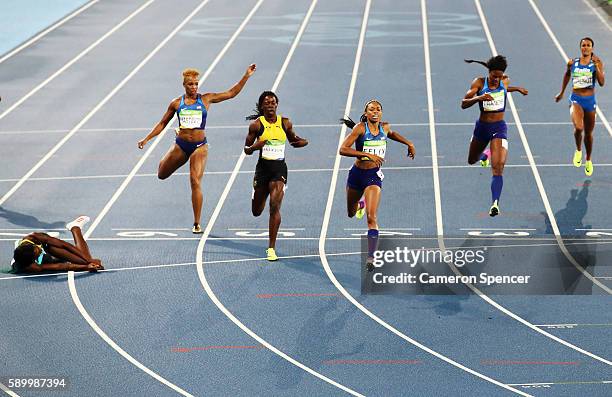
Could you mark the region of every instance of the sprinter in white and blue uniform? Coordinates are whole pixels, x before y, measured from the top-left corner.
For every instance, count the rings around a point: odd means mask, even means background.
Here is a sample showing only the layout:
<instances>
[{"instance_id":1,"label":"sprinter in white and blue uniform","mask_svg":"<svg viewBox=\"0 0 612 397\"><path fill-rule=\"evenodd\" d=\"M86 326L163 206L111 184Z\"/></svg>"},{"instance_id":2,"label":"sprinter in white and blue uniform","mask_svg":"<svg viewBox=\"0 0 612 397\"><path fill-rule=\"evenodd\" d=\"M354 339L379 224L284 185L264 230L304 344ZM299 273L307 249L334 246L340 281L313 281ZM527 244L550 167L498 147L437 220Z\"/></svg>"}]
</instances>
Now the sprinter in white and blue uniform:
<instances>
[{"instance_id":1,"label":"sprinter in white and blue uniform","mask_svg":"<svg viewBox=\"0 0 612 397\"><path fill-rule=\"evenodd\" d=\"M478 63L488 68L489 74L485 77L478 77L473 80L470 88L461 102L461 108L466 109L478 102L480 109L480 115L475 125L469 149L468 164L474 164L480 159L482 165L488 165L490 159L493 174L491 182L492 203L488 214L493 217L499 214L499 202L503 185L503 171L506 160L508 147L507 128L504 117L508 93L517 91L526 96L529 92L521 87L509 87L509 77L504 74L507 67L506 57L499 55L489 59L487 62L470 60L466 60L467 63ZM489 150L485 151L489 144Z\"/></svg>"},{"instance_id":2,"label":"sprinter in white and blue uniform","mask_svg":"<svg viewBox=\"0 0 612 397\"><path fill-rule=\"evenodd\" d=\"M255 72L256 67L253 63L247 69L240 81L226 92L198 94L199 80L199 72L195 69L185 69L182 74L185 94L173 100L168 107L162 118L145 138L138 142L138 148L143 149L147 142L164 131L167 125L176 114L179 126L176 130L175 143L160 161L158 169L158 178L163 180L170 176L189 160L190 164L190 181L192 193L191 198L194 217L192 233L202 233L200 221L203 197L200 185L207 159L208 149L205 127L208 111L210 104L225 101L238 95L251 75Z\"/></svg>"},{"instance_id":3,"label":"sprinter in white and blue uniform","mask_svg":"<svg viewBox=\"0 0 612 397\"><path fill-rule=\"evenodd\" d=\"M566 71L563 77L561 92L555 97L556 103L562 99L568 82L572 80L572 93L569 99L570 114L574 127L574 135L576 148L573 158L573 164L577 167L582 166L582 148L583 132L586 151L585 174L590 177L593 172L593 166L591 158L593 143L593 131L595 124L596 107L595 92L595 81L602 87L605 82L605 75L603 61L593 53L594 42L591 38L586 37L580 40L581 57L568 60Z\"/></svg>"},{"instance_id":4,"label":"sprinter in white and blue uniform","mask_svg":"<svg viewBox=\"0 0 612 397\"><path fill-rule=\"evenodd\" d=\"M341 120L353 131L346 137L339 150L340 155L357 158L348 175L346 191L347 195L347 210L349 218L355 216L360 220L366 213L368 228L368 255L366 261L367 271L373 271L373 257L378 245L379 226L377 220L377 211L380 200L382 183L384 176L380 168L385 159L387 138L405 144L408 148L408 156L414 159L415 149L412 143L397 132L391 130L390 124L382 121L382 104L376 100L371 100L366 103L362 116L357 124L349 118ZM351 148L355 143L355 149Z\"/></svg>"}]
</instances>

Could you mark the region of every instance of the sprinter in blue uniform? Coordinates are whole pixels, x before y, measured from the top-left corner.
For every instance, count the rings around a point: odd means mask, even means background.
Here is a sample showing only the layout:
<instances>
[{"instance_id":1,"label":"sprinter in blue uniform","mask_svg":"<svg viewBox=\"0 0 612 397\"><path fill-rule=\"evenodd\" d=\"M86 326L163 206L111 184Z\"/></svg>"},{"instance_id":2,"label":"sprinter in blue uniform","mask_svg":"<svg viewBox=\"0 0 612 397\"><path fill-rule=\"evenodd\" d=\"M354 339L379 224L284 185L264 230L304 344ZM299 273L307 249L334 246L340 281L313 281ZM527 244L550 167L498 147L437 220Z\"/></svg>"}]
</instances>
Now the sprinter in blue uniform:
<instances>
[{"instance_id":1,"label":"sprinter in blue uniform","mask_svg":"<svg viewBox=\"0 0 612 397\"><path fill-rule=\"evenodd\" d=\"M487 67L489 74L485 77L478 77L473 80L470 88L461 102L461 108L466 109L478 102L480 110L480 115L475 125L469 149L468 164L474 164L480 159L482 165L487 164L490 158L493 174L491 183L492 203L488 214L493 217L499 214L499 202L503 185L503 170L506 160L508 147L507 132L507 126L504 120L504 115L507 99L507 93L517 91L526 96L529 92L521 87L509 87L509 77L504 74L507 67L507 62L505 57L498 55L491 58L486 62L471 60L464 60L468 63L475 62ZM491 144L488 153L483 153L489 144Z\"/></svg>"},{"instance_id":2,"label":"sprinter in blue uniform","mask_svg":"<svg viewBox=\"0 0 612 397\"><path fill-rule=\"evenodd\" d=\"M387 138L406 145L409 157L414 158L416 152L413 143L397 132L393 131L389 123L382 121L382 104L376 100L371 100L366 103L359 123L356 123L348 117L340 120L353 131L344 139L339 151L340 155L357 158L348 175L346 191L347 195L347 213L350 218L356 215L359 220L366 214L368 227L368 253L366 265L368 271L373 271L373 257L378 245L379 227L377 221L377 210L380 202L382 183L384 177L381 168L386 152ZM355 149L351 148L355 143Z\"/></svg>"},{"instance_id":3,"label":"sprinter in blue uniform","mask_svg":"<svg viewBox=\"0 0 612 397\"><path fill-rule=\"evenodd\" d=\"M602 87L605 82L605 75L603 61L593 53L594 42L591 38L586 37L580 40L581 57L568 60L566 71L563 77L561 92L554 98L558 103L563 97L568 81L572 80L572 93L569 99L570 114L574 127L574 135L576 148L573 158L573 165L579 168L582 164L582 148L583 132L586 151L585 174L590 177L593 172L593 166L591 158L593 143L593 131L595 124L596 107L595 92L595 81Z\"/></svg>"},{"instance_id":4,"label":"sprinter in blue uniform","mask_svg":"<svg viewBox=\"0 0 612 397\"><path fill-rule=\"evenodd\" d=\"M147 142L162 132L175 114L178 118L179 126L176 131L175 143L160 161L158 169L158 178L163 180L172 175L175 171L189 160L190 164L190 181L192 193L192 203L194 218L192 233L202 233L200 221L203 198L200 186L206 163L208 151L205 129L207 115L210 104L224 101L233 98L239 94L249 78L256 71L256 64L251 64L240 81L226 92L198 94L199 78L199 72L195 69L184 69L183 74L183 85L185 89L185 94L173 100L162 118L145 138L138 142L138 148L143 149Z\"/></svg>"}]
</instances>

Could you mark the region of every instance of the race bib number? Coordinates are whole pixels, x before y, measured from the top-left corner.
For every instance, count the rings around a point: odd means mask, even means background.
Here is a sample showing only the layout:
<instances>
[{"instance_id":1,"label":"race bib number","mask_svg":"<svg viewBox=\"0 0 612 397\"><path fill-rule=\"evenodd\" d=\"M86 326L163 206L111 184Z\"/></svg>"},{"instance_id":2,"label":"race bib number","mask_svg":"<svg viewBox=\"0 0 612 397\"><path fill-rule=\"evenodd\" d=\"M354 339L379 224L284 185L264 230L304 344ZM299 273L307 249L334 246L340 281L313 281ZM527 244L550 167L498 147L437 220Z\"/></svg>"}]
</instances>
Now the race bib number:
<instances>
[{"instance_id":1,"label":"race bib number","mask_svg":"<svg viewBox=\"0 0 612 397\"><path fill-rule=\"evenodd\" d=\"M498 91L496 92L490 92L489 94L493 97L493 101L483 101L483 107L484 111L498 111L504 109L504 104L505 106L504 99L504 92L502 91Z\"/></svg>"},{"instance_id":2,"label":"race bib number","mask_svg":"<svg viewBox=\"0 0 612 397\"><path fill-rule=\"evenodd\" d=\"M277 140L271 140L266 142L262 149L262 158L268 160L281 160L285 158L284 154L285 150L285 142Z\"/></svg>"},{"instance_id":3,"label":"race bib number","mask_svg":"<svg viewBox=\"0 0 612 397\"><path fill-rule=\"evenodd\" d=\"M593 78L592 73L588 72L589 73L574 73L573 80L573 88L576 89L588 88L592 86L593 80Z\"/></svg>"},{"instance_id":4,"label":"race bib number","mask_svg":"<svg viewBox=\"0 0 612 397\"><path fill-rule=\"evenodd\" d=\"M384 179L384 175L382 171L382 170L379 169L376 173L378 177L379 177L381 181Z\"/></svg>"},{"instance_id":5,"label":"race bib number","mask_svg":"<svg viewBox=\"0 0 612 397\"><path fill-rule=\"evenodd\" d=\"M180 124L181 128L187 128L191 129L200 128L202 121L202 117L203 113L202 110L196 110L184 109L180 111L179 116Z\"/></svg>"},{"instance_id":6,"label":"race bib number","mask_svg":"<svg viewBox=\"0 0 612 397\"><path fill-rule=\"evenodd\" d=\"M364 144L363 148L363 152L370 154L373 154L382 158L383 159L385 158L386 148L386 141L380 140L376 140L374 141L365 141Z\"/></svg>"}]
</instances>

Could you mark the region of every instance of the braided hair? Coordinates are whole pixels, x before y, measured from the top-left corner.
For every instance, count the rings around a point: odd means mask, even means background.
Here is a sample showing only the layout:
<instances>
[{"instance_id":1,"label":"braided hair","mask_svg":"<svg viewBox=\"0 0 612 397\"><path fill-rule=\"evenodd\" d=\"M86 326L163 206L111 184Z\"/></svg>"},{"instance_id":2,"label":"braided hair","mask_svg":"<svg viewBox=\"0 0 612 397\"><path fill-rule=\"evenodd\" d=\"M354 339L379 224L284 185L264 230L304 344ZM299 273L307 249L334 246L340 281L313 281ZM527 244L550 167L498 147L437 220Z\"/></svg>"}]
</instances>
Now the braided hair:
<instances>
[{"instance_id":1,"label":"braided hair","mask_svg":"<svg viewBox=\"0 0 612 397\"><path fill-rule=\"evenodd\" d=\"M469 59L463 60L467 63L477 63L482 65L486 67L489 71L494 70L499 70L503 72L507 69L507 62L506 57L500 55L496 55L498 56L491 57L487 62Z\"/></svg>"},{"instance_id":2,"label":"braided hair","mask_svg":"<svg viewBox=\"0 0 612 397\"><path fill-rule=\"evenodd\" d=\"M377 103L381 108L382 111L382 105L378 100L374 99L367 101L364 107L364 114L363 112L360 118L360 122L366 123L365 122L367 121L367 117L365 113L369 104L373 103ZM357 124L348 116L345 117L347 118L341 118L340 120L340 124L345 124L348 128L353 129L353 127Z\"/></svg>"},{"instance_id":3,"label":"braided hair","mask_svg":"<svg viewBox=\"0 0 612 397\"><path fill-rule=\"evenodd\" d=\"M277 96L274 92L270 91L264 91L259 97L258 101L254 110L255 113L250 115L245 118L247 120L255 120L259 118L259 117L263 115L263 102L265 98L269 96L274 97L278 105L279 101L279 100Z\"/></svg>"}]
</instances>

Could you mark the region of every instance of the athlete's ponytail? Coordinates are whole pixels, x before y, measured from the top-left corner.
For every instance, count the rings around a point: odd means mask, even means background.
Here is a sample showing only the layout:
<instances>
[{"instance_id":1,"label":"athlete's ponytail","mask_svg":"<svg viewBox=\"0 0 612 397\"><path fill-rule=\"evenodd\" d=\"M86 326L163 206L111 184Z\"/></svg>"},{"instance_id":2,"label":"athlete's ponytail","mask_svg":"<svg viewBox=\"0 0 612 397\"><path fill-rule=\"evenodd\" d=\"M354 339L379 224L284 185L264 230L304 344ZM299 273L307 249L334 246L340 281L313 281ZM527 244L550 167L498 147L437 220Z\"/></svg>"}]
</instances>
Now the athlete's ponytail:
<instances>
[{"instance_id":1,"label":"athlete's ponytail","mask_svg":"<svg viewBox=\"0 0 612 397\"><path fill-rule=\"evenodd\" d=\"M496 55L498 56L491 57L487 62L470 59L463 60L467 63L477 63L482 65L486 67L489 71L496 70L505 71L507 67L507 61L505 57L501 55Z\"/></svg>"},{"instance_id":2,"label":"athlete's ponytail","mask_svg":"<svg viewBox=\"0 0 612 397\"><path fill-rule=\"evenodd\" d=\"M259 97L258 101L254 110L255 113L246 117L245 119L248 120L255 120L259 118L259 117L263 115L263 107L262 109L264 99L269 96L274 97L278 105L279 101L279 100L277 96L274 92L270 91L264 91Z\"/></svg>"},{"instance_id":3,"label":"athlete's ponytail","mask_svg":"<svg viewBox=\"0 0 612 397\"><path fill-rule=\"evenodd\" d=\"M365 113L366 109L367 111L367 106L372 103L377 103L381 108L381 112L382 110L382 104L377 100L373 99L366 102L366 103L364 107L364 112L360 117L360 122L366 123L365 122L367 121L367 117ZM357 124L348 116L345 117L347 118L341 118L340 121L341 124L345 124L348 128L353 129L353 127Z\"/></svg>"}]
</instances>

